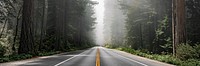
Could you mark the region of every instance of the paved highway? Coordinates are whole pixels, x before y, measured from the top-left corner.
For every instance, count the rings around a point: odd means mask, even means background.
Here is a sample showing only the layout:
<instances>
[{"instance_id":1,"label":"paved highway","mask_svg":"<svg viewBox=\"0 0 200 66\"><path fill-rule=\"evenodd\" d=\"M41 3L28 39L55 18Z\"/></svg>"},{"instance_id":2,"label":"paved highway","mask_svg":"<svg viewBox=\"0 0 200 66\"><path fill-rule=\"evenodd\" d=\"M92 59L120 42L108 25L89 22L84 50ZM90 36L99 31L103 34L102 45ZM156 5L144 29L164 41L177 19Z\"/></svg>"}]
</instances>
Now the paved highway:
<instances>
[{"instance_id":1,"label":"paved highway","mask_svg":"<svg viewBox=\"0 0 200 66\"><path fill-rule=\"evenodd\" d=\"M116 50L106 48L102 47L94 47L86 50L82 50L71 52L64 53L51 56L40 57L38 58L31 59L19 61L5 63L1 63L0 66L174 66L172 65L156 61L141 57L137 56L124 52Z\"/></svg>"}]
</instances>

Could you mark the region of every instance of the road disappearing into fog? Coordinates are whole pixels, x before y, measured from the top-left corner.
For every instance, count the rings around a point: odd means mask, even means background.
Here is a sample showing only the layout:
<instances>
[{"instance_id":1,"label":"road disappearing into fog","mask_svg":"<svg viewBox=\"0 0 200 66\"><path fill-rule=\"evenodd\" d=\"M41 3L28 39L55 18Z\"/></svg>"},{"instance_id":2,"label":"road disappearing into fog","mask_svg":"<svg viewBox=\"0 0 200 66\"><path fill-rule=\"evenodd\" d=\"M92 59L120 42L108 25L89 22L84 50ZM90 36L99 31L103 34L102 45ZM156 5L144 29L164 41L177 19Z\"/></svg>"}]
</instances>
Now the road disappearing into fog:
<instances>
[{"instance_id":1,"label":"road disappearing into fog","mask_svg":"<svg viewBox=\"0 0 200 66\"><path fill-rule=\"evenodd\" d=\"M6 63L0 64L0 66L174 66L169 64L168 64L152 60L137 56L124 52L116 50L106 48L102 47L94 47L86 50L82 50L71 52L64 53L56 55L50 56L42 57L26 60L19 61Z\"/></svg>"}]
</instances>

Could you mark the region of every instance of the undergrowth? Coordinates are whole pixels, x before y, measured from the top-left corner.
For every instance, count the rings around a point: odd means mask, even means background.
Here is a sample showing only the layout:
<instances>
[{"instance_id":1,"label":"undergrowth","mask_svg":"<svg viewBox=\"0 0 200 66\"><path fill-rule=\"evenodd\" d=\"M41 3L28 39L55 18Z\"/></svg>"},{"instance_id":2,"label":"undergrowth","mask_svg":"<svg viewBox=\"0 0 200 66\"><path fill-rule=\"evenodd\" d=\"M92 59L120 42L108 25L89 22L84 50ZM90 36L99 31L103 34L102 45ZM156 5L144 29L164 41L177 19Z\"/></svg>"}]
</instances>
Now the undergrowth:
<instances>
[{"instance_id":1,"label":"undergrowth","mask_svg":"<svg viewBox=\"0 0 200 66\"><path fill-rule=\"evenodd\" d=\"M200 66L200 60L196 59L192 59L182 60L173 56L174 55L165 55L155 54L145 53L139 50L135 50L130 48L114 48L106 46L109 48L116 49L122 51L123 51L136 55L144 57L155 60L167 63L172 64L179 66Z\"/></svg>"}]
</instances>

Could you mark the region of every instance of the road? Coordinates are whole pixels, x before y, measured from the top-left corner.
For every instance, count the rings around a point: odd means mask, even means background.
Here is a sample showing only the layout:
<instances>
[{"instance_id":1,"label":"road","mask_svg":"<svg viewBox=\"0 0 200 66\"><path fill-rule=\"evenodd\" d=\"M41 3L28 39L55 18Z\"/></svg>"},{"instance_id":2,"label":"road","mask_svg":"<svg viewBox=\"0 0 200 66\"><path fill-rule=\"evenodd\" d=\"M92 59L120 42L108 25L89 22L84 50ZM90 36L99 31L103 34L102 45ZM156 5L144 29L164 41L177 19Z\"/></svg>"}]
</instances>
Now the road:
<instances>
[{"instance_id":1,"label":"road","mask_svg":"<svg viewBox=\"0 0 200 66\"><path fill-rule=\"evenodd\" d=\"M71 52L64 53L51 56L40 57L32 59L25 60L12 62L5 63L1 63L0 66L174 66L169 64L168 64L145 58L137 56L124 52L116 50L106 48L102 47L94 47L86 50L82 50Z\"/></svg>"}]
</instances>

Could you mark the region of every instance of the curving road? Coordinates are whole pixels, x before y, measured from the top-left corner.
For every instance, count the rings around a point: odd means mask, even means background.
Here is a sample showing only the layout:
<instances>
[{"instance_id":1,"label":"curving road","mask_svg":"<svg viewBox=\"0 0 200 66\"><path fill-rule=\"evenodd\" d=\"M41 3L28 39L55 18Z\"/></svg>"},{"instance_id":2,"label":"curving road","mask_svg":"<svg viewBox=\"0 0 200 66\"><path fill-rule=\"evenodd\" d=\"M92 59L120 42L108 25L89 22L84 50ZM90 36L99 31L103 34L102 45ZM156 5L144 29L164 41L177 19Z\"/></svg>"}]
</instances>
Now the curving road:
<instances>
[{"instance_id":1,"label":"curving road","mask_svg":"<svg viewBox=\"0 0 200 66\"><path fill-rule=\"evenodd\" d=\"M51 56L40 57L38 58L31 59L19 61L12 62L6 63L1 63L0 66L174 66L172 65L156 61L141 57L137 56L124 52L116 50L106 48L102 47L94 47L86 50L82 50L71 52L64 53Z\"/></svg>"}]
</instances>

